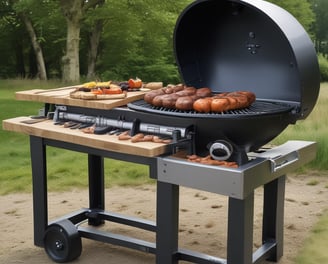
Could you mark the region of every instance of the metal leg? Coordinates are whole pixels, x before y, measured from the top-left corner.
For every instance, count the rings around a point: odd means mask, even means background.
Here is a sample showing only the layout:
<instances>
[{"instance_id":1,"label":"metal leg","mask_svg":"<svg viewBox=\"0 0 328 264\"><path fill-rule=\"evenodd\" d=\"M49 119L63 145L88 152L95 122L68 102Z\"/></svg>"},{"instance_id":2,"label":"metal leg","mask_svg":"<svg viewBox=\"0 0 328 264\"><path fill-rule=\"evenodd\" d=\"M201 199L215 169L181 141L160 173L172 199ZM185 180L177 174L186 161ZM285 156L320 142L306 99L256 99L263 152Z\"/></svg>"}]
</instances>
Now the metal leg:
<instances>
[{"instance_id":1,"label":"metal leg","mask_svg":"<svg viewBox=\"0 0 328 264\"><path fill-rule=\"evenodd\" d=\"M264 194L263 217L263 221L262 240L263 242L275 240L276 244L275 249L271 254L268 260L277 262L282 257L283 253L283 236L284 214L285 183L286 177L285 175L265 185L264 186Z\"/></svg>"},{"instance_id":2,"label":"metal leg","mask_svg":"<svg viewBox=\"0 0 328 264\"><path fill-rule=\"evenodd\" d=\"M157 181L157 220L156 249L156 264L173 264L178 263L177 255L178 247L179 204L179 186L173 184L165 183Z\"/></svg>"},{"instance_id":3,"label":"metal leg","mask_svg":"<svg viewBox=\"0 0 328 264\"><path fill-rule=\"evenodd\" d=\"M104 158L100 156L88 154L89 176L89 209L98 209L105 210L104 179ZM103 222L105 221L94 218L89 218L88 223L95 226L105 223Z\"/></svg>"},{"instance_id":4,"label":"metal leg","mask_svg":"<svg viewBox=\"0 0 328 264\"><path fill-rule=\"evenodd\" d=\"M48 210L47 187L47 179L46 148L43 143L43 139L38 137L30 136L30 142L31 162L32 172L33 194L33 200L34 234L34 244L37 246L43 247L44 243L43 240L44 236L48 223Z\"/></svg>"},{"instance_id":5,"label":"metal leg","mask_svg":"<svg viewBox=\"0 0 328 264\"><path fill-rule=\"evenodd\" d=\"M252 264L253 246L253 230L254 208L254 191L250 195L243 200L236 199L230 197L229 200L228 225L228 231L227 254L227 264Z\"/></svg>"}]
</instances>

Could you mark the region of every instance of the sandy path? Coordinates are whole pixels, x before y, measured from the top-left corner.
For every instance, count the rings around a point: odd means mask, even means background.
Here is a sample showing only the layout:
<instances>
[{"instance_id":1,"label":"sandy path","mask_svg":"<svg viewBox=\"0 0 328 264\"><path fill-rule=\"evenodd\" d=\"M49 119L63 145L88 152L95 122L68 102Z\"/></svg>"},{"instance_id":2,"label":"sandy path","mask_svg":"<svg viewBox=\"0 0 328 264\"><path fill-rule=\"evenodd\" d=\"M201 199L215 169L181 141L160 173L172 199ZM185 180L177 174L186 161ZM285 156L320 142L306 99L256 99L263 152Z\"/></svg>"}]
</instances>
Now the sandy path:
<instances>
[{"instance_id":1,"label":"sandy path","mask_svg":"<svg viewBox=\"0 0 328 264\"><path fill-rule=\"evenodd\" d=\"M225 257L227 219L227 198L222 196L187 188L180 188L180 222L179 247L194 250L220 257ZM285 238L284 255L279 264L292 264L294 258L301 246L308 233L325 209L328 209L328 175L322 176L311 175L307 176L288 177L286 188L285 211ZM32 205L31 194L14 194L0 197L1 234L0 239L0 263L28 263L39 264L53 263L47 256L42 248L33 246L32 221ZM133 215L151 220L155 220L155 186L148 185L139 187L115 187L106 190L106 209L128 215ZM153 255L89 240L83 239L83 249L81 257L73 263L130 263L139 264L156 263ZM59 193L49 193L49 214L51 219L88 206L87 190L72 190L71 192ZM124 227L107 222L103 228L122 234L126 234L150 241L154 241L155 237L153 233ZM261 210L262 202L262 187L255 192L255 205L254 246L260 244L262 214ZM317 182L317 185L309 185L308 182Z\"/></svg>"}]
</instances>

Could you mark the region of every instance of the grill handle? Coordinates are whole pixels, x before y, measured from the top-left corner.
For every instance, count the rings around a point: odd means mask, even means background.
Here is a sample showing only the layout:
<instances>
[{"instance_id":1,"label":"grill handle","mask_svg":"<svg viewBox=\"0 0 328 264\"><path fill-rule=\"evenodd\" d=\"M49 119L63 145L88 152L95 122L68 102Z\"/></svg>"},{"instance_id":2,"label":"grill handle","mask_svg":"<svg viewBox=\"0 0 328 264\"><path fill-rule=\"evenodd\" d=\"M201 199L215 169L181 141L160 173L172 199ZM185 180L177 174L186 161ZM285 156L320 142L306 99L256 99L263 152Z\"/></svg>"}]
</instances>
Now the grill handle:
<instances>
[{"instance_id":1,"label":"grill handle","mask_svg":"<svg viewBox=\"0 0 328 264\"><path fill-rule=\"evenodd\" d=\"M294 151L290 153L273 159L270 159L271 165L271 170L273 173L283 169L284 168L291 165L299 160L299 153L298 151Z\"/></svg>"}]
</instances>

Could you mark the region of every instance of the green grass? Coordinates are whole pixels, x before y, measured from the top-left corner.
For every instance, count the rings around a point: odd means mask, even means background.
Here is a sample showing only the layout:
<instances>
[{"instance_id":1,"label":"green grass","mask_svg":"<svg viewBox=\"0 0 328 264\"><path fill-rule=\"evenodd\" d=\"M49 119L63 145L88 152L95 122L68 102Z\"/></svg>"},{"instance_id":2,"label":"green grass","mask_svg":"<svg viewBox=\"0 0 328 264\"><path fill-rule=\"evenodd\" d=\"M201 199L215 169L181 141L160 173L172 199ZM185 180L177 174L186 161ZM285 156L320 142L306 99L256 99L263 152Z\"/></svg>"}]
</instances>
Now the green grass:
<instances>
[{"instance_id":1,"label":"green grass","mask_svg":"<svg viewBox=\"0 0 328 264\"><path fill-rule=\"evenodd\" d=\"M50 147L47 151L47 155L50 157L48 163L48 179L50 187L52 191L61 191L73 188L84 188L88 186L88 181L87 154L79 153L68 151L64 151ZM128 185L139 185L153 182L149 178L148 167L143 165L110 159L105 159L105 186L108 187L115 185L125 186Z\"/></svg>"},{"instance_id":2,"label":"green grass","mask_svg":"<svg viewBox=\"0 0 328 264\"><path fill-rule=\"evenodd\" d=\"M319 264L328 263L328 252L326 248L328 244L328 211L326 211L325 216L321 217L318 223L314 227L311 232L311 235L307 238L303 247L296 258L295 263L298 264Z\"/></svg>"},{"instance_id":3,"label":"green grass","mask_svg":"<svg viewBox=\"0 0 328 264\"><path fill-rule=\"evenodd\" d=\"M0 149L1 170L0 173L0 195L15 192L26 192L31 190L31 174L29 152L29 138L25 135L4 131L2 129L2 123L1 121L0 140L1 140ZM37 114L38 109L42 107L42 104L33 102L22 102L15 100L15 91L39 88L51 88L50 83L45 83L44 86L40 82L20 80L0 80L0 103L1 107L0 116L0 120L2 120L18 116L29 115L33 115Z\"/></svg>"},{"instance_id":4,"label":"green grass","mask_svg":"<svg viewBox=\"0 0 328 264\"><path fill-rule=\"evenodd\" d=\"M314 108L310 115L304 120L299 120L295 125L291 125L285 130L276 138L273 140L273 144L281 144L291 139L295 140L299 140L316 141L318 146L317 154L316 159L309 163L306 167L317 170L328 170L328 83L324 83L321 85L320 94L317 103Z\"/></svg>"}]
</instances>

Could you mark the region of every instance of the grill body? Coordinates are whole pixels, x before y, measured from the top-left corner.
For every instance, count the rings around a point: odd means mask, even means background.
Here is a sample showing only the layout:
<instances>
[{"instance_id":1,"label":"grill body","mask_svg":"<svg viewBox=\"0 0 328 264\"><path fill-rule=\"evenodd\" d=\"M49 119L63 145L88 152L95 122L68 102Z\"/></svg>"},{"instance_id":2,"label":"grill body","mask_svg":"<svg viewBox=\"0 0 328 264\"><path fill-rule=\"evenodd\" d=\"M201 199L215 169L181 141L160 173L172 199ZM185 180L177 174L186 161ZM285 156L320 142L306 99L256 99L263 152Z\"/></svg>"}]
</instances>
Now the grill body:
<instances>
[{"instance_id":1,"label":"grill body","mask_svg":"<svg viewBox=\"0 0 328 264\"><path fill-rule=\"evenodd\" d=\"M249 109L238 110L225 113L211 113L207 114L190 111L188 112L177 111L153 107L142 101L130 103L129 107L138 111L138 115L142 120L147 119L148 122L156 122L155 117L163 123L173 125L180 124L185 126L189 126L193 125L196 129L196 133L195 137L197 154L203 155L208 152L207 146L211 142L218 140L225 140L231 143L235 146L235 150L249 152L257 149L265 144L287 127L290 123L295 122L295 118L292 113L294 108L289 105L278 104L262 101L258 101ZM134 112L129 114L134 117Z\"/></svg>"}]
</instances>

